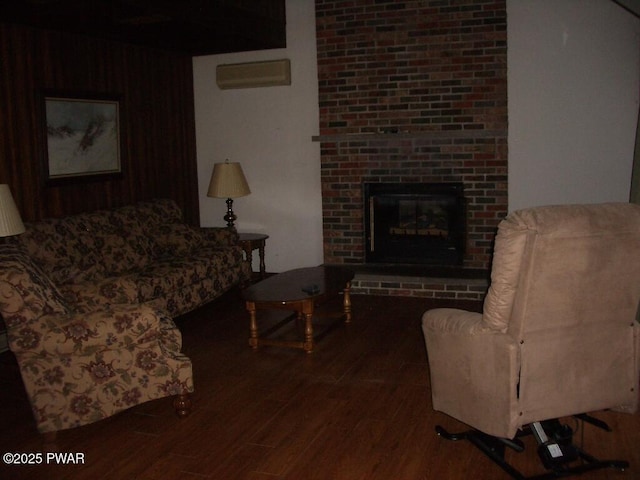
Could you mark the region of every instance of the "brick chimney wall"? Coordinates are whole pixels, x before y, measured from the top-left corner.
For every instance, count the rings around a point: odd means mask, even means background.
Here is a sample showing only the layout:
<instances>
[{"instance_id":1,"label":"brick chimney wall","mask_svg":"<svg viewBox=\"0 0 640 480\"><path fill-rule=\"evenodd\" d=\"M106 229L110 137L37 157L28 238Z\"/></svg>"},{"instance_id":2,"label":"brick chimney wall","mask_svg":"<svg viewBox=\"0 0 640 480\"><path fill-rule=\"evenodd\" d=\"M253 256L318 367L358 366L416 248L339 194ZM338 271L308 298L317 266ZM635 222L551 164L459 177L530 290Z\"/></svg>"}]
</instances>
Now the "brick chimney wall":
<instances>
[{"instance_id":1,"label":"brick chimney wall","mask_svg":"<svg viewBox=\"0 0 640 480\"><path fill-rule=\"evenodd\" d=\"M424 0L402 1L380 0L315 0L319 85L320 133L314 140L321 142L321 170L324 228L324 260L332 264L362 264L365 260L362 187L364 182L463 182L467 201L467 237L464 267L489 269L493 240L498 222L507 212L507 61L506 0Z\"/></svg>"}]
</instances>

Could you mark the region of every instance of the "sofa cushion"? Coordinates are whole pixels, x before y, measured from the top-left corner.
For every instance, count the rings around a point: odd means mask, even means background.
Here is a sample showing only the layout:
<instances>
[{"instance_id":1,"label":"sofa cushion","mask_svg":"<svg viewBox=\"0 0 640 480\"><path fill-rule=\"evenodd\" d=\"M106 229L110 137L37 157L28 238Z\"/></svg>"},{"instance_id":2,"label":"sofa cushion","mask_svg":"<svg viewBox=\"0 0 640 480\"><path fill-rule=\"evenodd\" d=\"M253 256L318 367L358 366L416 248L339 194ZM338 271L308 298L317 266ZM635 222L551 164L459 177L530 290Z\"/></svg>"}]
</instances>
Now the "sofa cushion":
<instances>
[{"instance_id":1,"label":"sofa cushion","mask_svg":"<svg viewBox=\"0 0 640 480\"><path fill-rule=\"evenodd\" d=\"M137 241L131 241L123 233L104 233L99 235L94 239L96 246L100 253L100 261L103 265L106 276L113 276L126 273L144 268L150 261L149 255L144 245Z\"/></svg>"},{"instance_id":2,"label":"sofa cushion","mask_svg":"<svg viewBox=\"0 0 640 480\"><path fill-rule=\"evenodd\" d=\"M104 277L125 273L142 268L148 263L152 248L152 243L142 224L135 215L135 206L128 206L112 210L99 211L78 216L84 219L87 231L92 234L94 244L104 271Z\"/></svg>"},{"instance_id":3,"label":"sofa cushion","mask_svg":"<svg viewBox=\"0 0 640 480\"><path fill-rule=\"evenodd\" d=\"M149 230L149 235L153 240L154 245L153 252L154 256L158 257L169 256L186 256L191 254L203 246L204 240L202 233L197 229L185 224L177 223L157 225L153 228Z\"/></svg>"},{"instance_id":4,"label":"sofa cushion","mask_svg":"<svg viewBox=\"0 0 640 480\"><path fill-rule=\"evenodd\" d=\"M170 223L181 223L183 219L182 211L175 201L168 199L156 199L152 201L140 202L135 205L135 216L143 225L148 226Z\"/></svg>"},{"instance_id":5,"label":"sofa cushion","mask_svg":"<svg viewBox=\"0 0 640 480\"><path fill-rule=\"evenodd\" d=\"M29 255L56 284L74 283L98 278L104 274L104 268L98 257L92 235L73 216L62 219L48 219L35 223L26 225L27 229L24 234L20 235L18 242L23 245Z\"/></svg>"},{"instance_id":6,"label":"sofa cushion","mask_svg":"<svg viewBox=\"0 0 640 480\"><path fill-rule=\"evenodd\" d=\"M205 243L211 246L216 246L221 247L239 245L239 236L235 228L236 227L201 227L200 231L204 238Z\"/></svg>"},{"instance_id":7,"label":"sofa cushion","mask_svg":"<svg viewBox=\"0 0 640 480\"><path fill-rule=\"evenodd\" d=\"M222 249L212 248L203 248L197 254L186 257L167 257L157 259L138 275L137 282L141 301L148 301L161 296L169 296L173 291L182 289L186 286L198 283L205 279L220 279L221 284L227 283L226 277L231 277L239 275L237 266L242 262L243 252L240 247L230 247Z\"/></svg>"},{"instance_id":8,"label":"sofa cushion","mask_svg":"<svg viewBox=\"0 0 640 480\"><path fill-rule=\"evenodd\" d=\"M140 218L138 205L131 205L108 211L107 219L110 227L104 229L105 232L115 233L123 236L128 243L137 251L141 253L145 252L150 255L152 248L152 240L147 233L145 220Z\"/></svg>"}]
</instances>

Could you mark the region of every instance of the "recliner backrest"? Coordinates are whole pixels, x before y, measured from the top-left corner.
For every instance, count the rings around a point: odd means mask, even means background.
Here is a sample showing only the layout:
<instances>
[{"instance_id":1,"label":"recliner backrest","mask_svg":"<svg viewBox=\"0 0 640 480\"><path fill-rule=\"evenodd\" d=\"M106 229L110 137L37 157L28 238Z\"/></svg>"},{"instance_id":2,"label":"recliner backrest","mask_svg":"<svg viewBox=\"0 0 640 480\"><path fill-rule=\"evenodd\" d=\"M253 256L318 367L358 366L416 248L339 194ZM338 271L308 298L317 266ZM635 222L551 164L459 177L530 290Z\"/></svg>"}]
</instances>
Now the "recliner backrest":
<instances>
[{"instance_id":1,"label":"recliner backrest","mask_svg":"<svg viewBox=\"0 0 640 480\"><path fill-rule=\"evenodd\" d=\"M634 321L640 292L640 206L632 204L605 204L538 207L512 213L502 224L497 239L492 277L500 280L496 286L492 285L485 304L485 322L507 321L500 328L519 345L520 375L517 404L518 423L522 425L539 420L616 407L635 409L638 401L636 356L637 326Z\"/></svg>"},{"instance_id":2,"label":"recliner backrest","mask_svg":"<svg viewBox=\"0 0 640 480\"><path fill-rule=\"evenodd\" d=\"M515 338L523 338L529 333L595 323L622 324L627 326L634 316L640 291L640 222L640 206L632 204L608 204L541 207L513 213L510 218L520 231L526 231L526 238L508 330Z\"/></svg>"}]
</instances>

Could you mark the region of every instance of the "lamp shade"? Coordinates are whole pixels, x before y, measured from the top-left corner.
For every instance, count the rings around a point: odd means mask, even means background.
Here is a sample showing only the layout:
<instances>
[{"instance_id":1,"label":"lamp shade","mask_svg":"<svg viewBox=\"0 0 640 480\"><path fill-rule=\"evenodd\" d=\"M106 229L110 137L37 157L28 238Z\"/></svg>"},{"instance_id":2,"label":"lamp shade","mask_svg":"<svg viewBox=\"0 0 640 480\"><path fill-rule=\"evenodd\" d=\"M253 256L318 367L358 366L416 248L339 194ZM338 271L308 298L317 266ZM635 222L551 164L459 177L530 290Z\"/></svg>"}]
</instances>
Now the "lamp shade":
<instances>
[{"instance_id":1,"label":"lamp shade","mask_svg":"<svg viewBox=\"0 0 640 480\"><path fill-rule=\"evenodd\" d=\"M245 196L251 193L247 182L239 162L228 162L222 163L215 163L209 186L207 196L218 198L235 198Z\"/></svg>"},{"instance_id":2,"label":"lamp shade","mask_svg":"<svg viewBox=\"0 0 640 480\"><path fill-rule=\"evenodd\" d=\"M25 231L25 228L9 188L8 184L0 184L0 237L4 237L21 234Z\"/></svg>"}]
</instances>

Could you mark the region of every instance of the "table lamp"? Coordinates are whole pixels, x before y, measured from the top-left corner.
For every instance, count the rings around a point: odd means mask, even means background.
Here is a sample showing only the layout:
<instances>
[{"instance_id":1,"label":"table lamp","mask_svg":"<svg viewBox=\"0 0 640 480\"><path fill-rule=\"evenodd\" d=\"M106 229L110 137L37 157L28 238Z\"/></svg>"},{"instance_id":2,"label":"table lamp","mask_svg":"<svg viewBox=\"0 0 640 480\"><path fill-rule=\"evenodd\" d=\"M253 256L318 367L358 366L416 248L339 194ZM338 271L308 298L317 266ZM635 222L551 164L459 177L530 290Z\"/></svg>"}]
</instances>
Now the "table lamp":
<instances>
[{"instance_id":1,"label":"table lamp","mask_svg":"<svg viewBox=\"0 0 640 480\"><path fill-rule=\"evenodd\" d=\"M239 163L227 160L223 163L215 163L212 174L207 194L208 197L221 198L226 198L227 208L227 214L223 217L229 227L233 227L237 217L232 211L233 198L245 196L251 193L247 182Z\"/></svg>"},{"instance_id":2,"label":"table lamp","mask_svg":"<svg viewBox=\"0 0 640 480\"><path fill-rule=\"evenodd\" d=\"M25 232L25 228L9 188L8 184L0 184L0 237L6 237L20 234Z\"/></svg>"}]
</instances>

